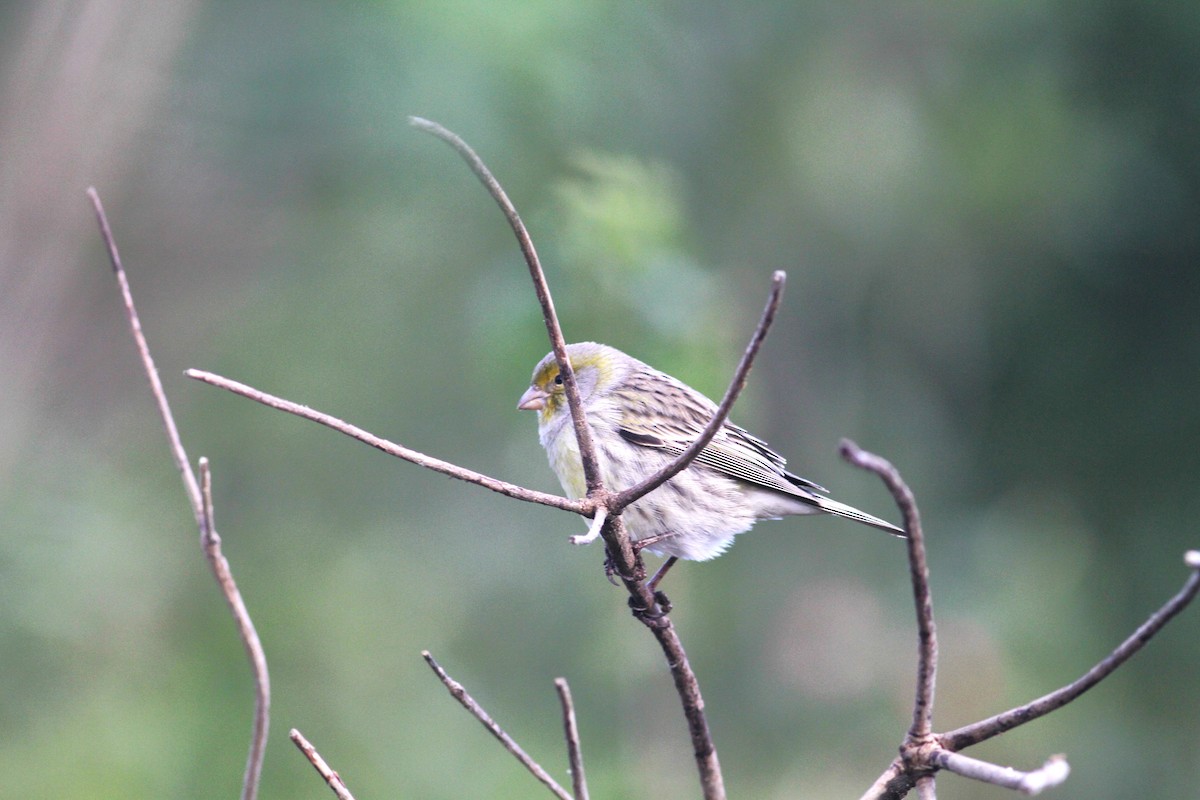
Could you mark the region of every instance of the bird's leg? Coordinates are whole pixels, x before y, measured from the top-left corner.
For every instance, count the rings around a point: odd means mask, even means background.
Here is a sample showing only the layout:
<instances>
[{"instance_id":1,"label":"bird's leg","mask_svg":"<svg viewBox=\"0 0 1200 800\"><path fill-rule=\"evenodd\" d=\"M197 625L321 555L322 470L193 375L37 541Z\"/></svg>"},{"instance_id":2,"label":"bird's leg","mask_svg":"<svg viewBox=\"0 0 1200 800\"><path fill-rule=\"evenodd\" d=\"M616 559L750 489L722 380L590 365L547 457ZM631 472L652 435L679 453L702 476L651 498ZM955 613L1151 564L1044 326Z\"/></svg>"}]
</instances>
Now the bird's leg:
<instances>
[{"instance_id":1,"label":"bird's leg","mask_svg":"<svg viewBox=\"0 0 1200 800\"><path fill-rule=\"evenodd\" d=\"M666 532L647 537L631 542L631 545L636 553L640 553L641 550L678 535L678 533L673 531Z\"/></svg>"},{"instance_id":2,"label":"bird's leg","mask_svg":"<svg viewBox=\"0 0 1200 800\"><path fill-rule=\"evenodd\" d=\"M679 559L675 556L671 556L661 565L646 585L647 589L658 595L657 587L663 578L670 569Z\"/></svg>"},{"instance_id":3,"label":"bird's leg","mask_svg":"<svg viewBox=\"0 0 1200 800\"><path fill-rule=\"evenodd\" d=\"M654 605L650 607L643 606L635 595L629 598L629 605L635 616L648 624L665 617L672 609L672 604L665 593L655 588L658 583L669 569L679 558L673 556L663 563L653 577L646 585L652 595Z\"/></svg>"}]
</instances>

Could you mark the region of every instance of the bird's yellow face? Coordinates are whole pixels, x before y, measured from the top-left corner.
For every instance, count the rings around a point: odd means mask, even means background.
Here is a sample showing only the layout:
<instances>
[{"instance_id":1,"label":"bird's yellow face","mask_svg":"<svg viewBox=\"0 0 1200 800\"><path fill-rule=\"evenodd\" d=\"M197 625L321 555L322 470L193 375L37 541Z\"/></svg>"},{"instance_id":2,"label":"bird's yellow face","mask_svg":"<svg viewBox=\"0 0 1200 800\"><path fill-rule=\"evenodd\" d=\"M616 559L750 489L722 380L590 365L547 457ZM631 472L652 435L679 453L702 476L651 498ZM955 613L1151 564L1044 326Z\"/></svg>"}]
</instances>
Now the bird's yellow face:
<instances>
[{"instance_id":1,"label":"bird's yellow face","mask_svg":"<svg viewBox=\"0 0 1200 800\"><path fill-rule=\"evenodd\" d=\"M536 370L530 385L519 401L518 408L524 410L537 410L539 415L539 423L543 424L558 413L567 408L565 390L559 365L552 359L547 362L543 361Z\"/></svg>"},{"instance_id":2,"label":"bird's yellow face","mask_svg":"<svg viewBox=\"0 0 1200 800\"><path fill-rule=\"evenodd\" d=\"M563 379L557 362L552 353L543 358L534 371L530 385L520 399L518 409L539 411L539 425L545 425L561 415L570 414ZM585 404L596 391L612 385L615 379L617 364L612 348L591 343L580 343L567 346L568 357L574 371L581 398Z\"/></svg>"}]
</instances>

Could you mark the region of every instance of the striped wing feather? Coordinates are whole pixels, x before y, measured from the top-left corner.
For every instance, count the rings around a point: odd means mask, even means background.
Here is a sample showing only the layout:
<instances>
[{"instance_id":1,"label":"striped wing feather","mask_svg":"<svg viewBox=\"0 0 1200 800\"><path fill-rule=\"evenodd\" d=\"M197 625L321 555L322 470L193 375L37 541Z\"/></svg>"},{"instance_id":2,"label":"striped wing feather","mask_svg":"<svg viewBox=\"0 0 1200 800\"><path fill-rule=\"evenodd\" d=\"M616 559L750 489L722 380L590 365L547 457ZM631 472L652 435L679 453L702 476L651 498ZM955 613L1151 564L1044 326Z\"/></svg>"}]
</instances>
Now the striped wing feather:
<instances>
[{"instance_id":1,"label":"striped wing feather","mask_svg":"<svg viewBox=\"0 0 1200 800\"><path fill-rule=\"evenodd\" d=\"M619 423L619 433L628 442L645 447L659 449L672 456L679 455L698 438L716 410L715 404L661 372L653 382L631 381L624 399L626 408L638 408L637 414L626 413ZM786 460L763 441L739 426L726 422L714 438L698 455L696 461L720 472L747 482L795 496L809 498L812 491L826 492L822 486L786 471ZM644 402L649 395L654 402Z\"/></svg>"}]
</instances>

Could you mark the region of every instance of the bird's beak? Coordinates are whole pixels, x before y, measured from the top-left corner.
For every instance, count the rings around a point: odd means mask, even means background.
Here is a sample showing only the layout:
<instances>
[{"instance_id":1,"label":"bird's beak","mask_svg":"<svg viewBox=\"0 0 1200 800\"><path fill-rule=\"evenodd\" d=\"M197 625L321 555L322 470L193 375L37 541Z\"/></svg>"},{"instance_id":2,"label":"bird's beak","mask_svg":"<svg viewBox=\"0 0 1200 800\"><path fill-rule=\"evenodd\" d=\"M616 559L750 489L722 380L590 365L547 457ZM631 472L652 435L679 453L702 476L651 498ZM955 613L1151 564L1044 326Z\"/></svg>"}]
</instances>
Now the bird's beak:
<instances>
[{"instance_id":1,"label":"bird's beak","mask_svg":"<svg viewBox=\"0 0 1200 800\"><path fill-rule=\"evenodd\" d=\"M535 386L530 386L524 393L519 400L517 408L520 410L531 410L540 411L545 408L547 399L550 395L543 390Z\"/></svg>"}]
</instances>

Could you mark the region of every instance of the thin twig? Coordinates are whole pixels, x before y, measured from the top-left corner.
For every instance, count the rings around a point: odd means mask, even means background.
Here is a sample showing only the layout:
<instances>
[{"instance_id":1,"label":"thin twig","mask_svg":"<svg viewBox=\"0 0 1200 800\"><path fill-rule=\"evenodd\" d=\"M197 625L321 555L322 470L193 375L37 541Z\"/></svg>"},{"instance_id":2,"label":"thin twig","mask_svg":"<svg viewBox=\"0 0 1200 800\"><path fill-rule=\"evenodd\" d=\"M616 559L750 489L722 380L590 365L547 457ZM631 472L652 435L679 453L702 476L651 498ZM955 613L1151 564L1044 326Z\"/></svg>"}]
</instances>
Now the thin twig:
<instances>
[{"instance_id":1,"label":"thin twig","mask_svg":"<svg viewBox=\"0 0 1200 800\"><path fill-rule=\"evenodd\" d=\"M569 769L572 777L573 791L575 800L588 800L588 793L583 763L581 743L574 706L569 686L565 678L555 678L555 687L559 697L563 717L564 733L567 745Z\"/></svg>"},{"instance_id":2,"label":"thin twig","mask_svg":"<svg viewBox=\"0 0 1200 800\"><path fill-rule=\"evenodd\" d=\"M746 385L751 368L772 324L780 303L787 274L780 269L773 274L771 287L766 304L724 396L715 413L699 437L672 462L654 474L635 485L618 492L608 505L611 513L618 513L626 507L657 488L691 464L726 422L733 406Z\"/></svg>"},{"instance_id":3,"label":"thin twig","mask_svg":"<svg viewBox=\"0 0 1200 800\"><path fill-rule=\"evenodd\" d=\"M933 754L933 761L939 767L971 779L1018 791L1027 795L1036 795L1046 788L1062 784L1070 774L1069 765L1063 756L1058 755L1050 757L1041 768L1030 772L1022 772L1009 767L1004 767L937 747Z\"/></svg>"},{"instance_id":4,"label":"thin twig","mask_svg":"<svg viewBox=\"0 0 1200 800\"><path fill-rule=\"evenodd\" d=\"M564 388L572 418L589 496L601 494L604 490L590 428L585 417L574 373L566 353L566 344L543 270L531 237L511 200L483 161L461 137L438 123L412 115L409 119L411 125L433 135L450 145L464 160L501 208L517 239L531 276L539 303L542 307L544 323L564 382Z\"/></svg>"},{"instance_id":5,"label":"thin twig","mask_svg":"<svg viewBox=\"0 0 1200 800\"><path fill-rule=\"evenodd\" d=\"M97 191L89 186L87 193L95 212L99 226L121 293L131 331L169 440L170 450L178 469L201 536L202 548L233 616L250 662L254 678L256 699L252 737L244 776L241 796L243 800L254 800L258 792L269 722L270 688L265 655L251 618L234 581L228 563L221 554L219 538L212 523L211 479L208 473L206 460L201 462L205 485L203 493L184 448L165 393L140 323L126 274L123 268L116 242Z\"/></svg>"},{"instance_id":6,"label":"thin twig","mask_svg":"<svg viewBox=\"0 0 1200 800\"><path fill-rule=\"evenodd\" d=\"M117 245L97 191L89 186L87 193L96 214L102 238L109 255L113 271L117 280L133 337L169 440L171 453L180 472L186 493L193 509L198 527L203 527L202 499L198 482L185 452L156 367L152 357L137 314L128 280L121 261Z\"/></svg>"},{"instance_id":7,"label":"thin twig","mask_svg":"<svg viewBox=\"0 0 1200 800\"><path fill-rule=\"evenodd\" d=\"M932 774L928 774L920 777L916 783L916 787L919 800L936 800L937 795L936 790L936 777Z\"/></svg>"},{"instance_id":8,"label":"thin twig","mask_svg":"<svg viewBox=\"0 0 1200 800\"><path fill-rule=\"evenodd\" d=\"M388 454L457 479L478 485L504 495L528 502L542 504L587 516L591 516L591 504L587 499L575 500L532 490L487 476L389 441L342 420L311 408L270 394L233 380L203 370L187 369L184 374L188 377L218 387L268 406L326 426Z\"/></svg>"},{"instance_id":9,"label":"thin twig","mask_svg":"<svg viewBox=\"0 0 1200 800\"><path fill-rule=\"evenodd\" d=\"M1154 613L1111 653L1074 682L1042 697L979 722L959 728L941 735L939 739L947 749L958 751L1045 715L1071 702L1109 675L1145 646L1148 641L1172 619L1192 602L1200 590L1200 558L1195 551L1190 551L1184 558L1191 571L1181 590Z\"/></svg>"},{"instance_id":10,"label":"thin twig","mask_svg":"<svg viewBox=\"0 0 1200 800\"><path fill-rule=\"evenodd\" d=\"M213 512L211 469L207 458L201 456L199 464L205 523L201 532L201 544L217 581L229 607L255 678L255 710L252 730L251 747L247 763L247 777L257 787L260 779L269 725L270 684L265 652L239 590L236 585L229 564L222 551L221 539L216 529Z\"/></svg>"},{"instance_id":11,"label":"thin twig","mask_svg":"<svg viewBox=\"0 0 1200 800\"><path fill-rule=\"evenodd\" d=\"M354 800L353 796L348 789L338 773L331 769L312 744L296 729L292 729L289 734L290 738L322 777L333 792L341 800Z\"/></svg>"},{"instance_id":12,"label":"thin twig","mask_svg":"<svg viewBox=\"0 0 1200 800\"><path fill-rule=\"evenodd\" d=\"M428 651L423 651L422 656L453 697L479 721L523 766L561 800L572 800L571 795L522 749L508 733L503 730L464 688L460 683L452 679Z\"/></svg>"}]
</instances>

